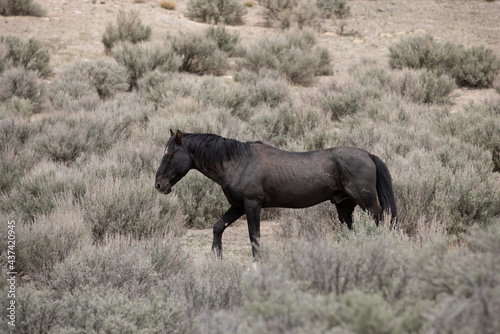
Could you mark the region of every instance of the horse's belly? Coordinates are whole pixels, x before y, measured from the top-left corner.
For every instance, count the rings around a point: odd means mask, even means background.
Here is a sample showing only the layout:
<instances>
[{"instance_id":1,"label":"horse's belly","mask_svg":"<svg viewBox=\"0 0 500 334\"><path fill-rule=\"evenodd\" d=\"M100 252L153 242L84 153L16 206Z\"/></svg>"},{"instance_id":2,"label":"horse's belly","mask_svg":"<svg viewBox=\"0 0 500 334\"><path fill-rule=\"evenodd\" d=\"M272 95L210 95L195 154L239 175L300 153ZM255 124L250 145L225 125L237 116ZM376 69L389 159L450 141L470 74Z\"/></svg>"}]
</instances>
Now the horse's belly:
<instances>
[{"instance_id":1,"label":"horse's belly","mask_svg":"<svg viewBox=\"0 0 500 334\"><path fill-rule=\"evenodd\" d=\"M331 186L325 185L318 186L318 185L291 184L291 185L282 186L278 188L268 187L265 192L263 207L303 208L309 207L332 199L336 191Z\"/></svg>"}]
</instances>

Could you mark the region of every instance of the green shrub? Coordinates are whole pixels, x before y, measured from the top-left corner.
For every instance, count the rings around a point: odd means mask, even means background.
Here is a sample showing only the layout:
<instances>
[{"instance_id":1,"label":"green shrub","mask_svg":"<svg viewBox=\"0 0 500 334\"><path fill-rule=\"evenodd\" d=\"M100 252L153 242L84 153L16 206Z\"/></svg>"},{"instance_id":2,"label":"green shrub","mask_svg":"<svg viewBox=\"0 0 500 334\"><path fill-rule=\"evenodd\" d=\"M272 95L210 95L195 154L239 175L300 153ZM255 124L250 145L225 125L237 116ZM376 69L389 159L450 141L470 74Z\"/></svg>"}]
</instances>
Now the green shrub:
<instances>
[{"instance_id":1,"label":"green shrub","mask_svg":"<svg viewBox=\"0 0 500 334\"><path fill-rule=\"evenodd\" d=\"M291 141L299 139L303 136L309 124L303 119L303 115L300 115L298 109L286 104L283 104L273 109L267 108L255 115L249 120L246 130L253 134L253 136L266 142L283 148L291 142Z\"/></svg>"},{"instance_id":2,"label":"green shrub","mask_svg":"<svg viewBox=\"0 0 500 334\"><path fill-rule=\"evenodd\" d=\"M342 19L346 18L350 16L350 6L347 5L347 1L345 0L334 0L333 3L333 12L338 19Z\"/></svg>"},{"instance_id":3,"label":"green shrub","mask_svg":"<svg viewBox=\"0 0 500 334\"><path fill-rule=\"evenodd\" d=\"M51 213L57 205L57 201L68 196L72 196L76 201L80 200L85 193L85 188L82 180L77 176L72 174L67 167L44 161L35 166L30 172L25 174L17 184L13 187L9 193L0 196L3 211L12 213L13 217L17 217L17 223L22 224L30 224L34 222L37 217L44 214L47 215Z\"/></svg>"},{"instance_id":4,"label":"green shrub","mask_svg":"<svg viewBox=\"0 0 500 334\"><path fill-rule=\"evenodd\" d=\"M289 85L280 75L274 72L261 71L260 75L254 74L253 72L244 71L236 73L235 77L237 84L229 84L214 77L210 77L201 81L197 88L196 98L206 104L224 108L230 110L231 114L243 120L248 121L254 113L261 106L266 105L273 108L290 99L291 94Z\"/></svg>"},{"instance_id":5,"label":"green shrub","mask_svg":"<svg viewBox=\"0 0 500 334\"><path fill-rule=\"evenodd\" d=\"M167 285L161 286L156 292L163 296L166 300L174 298L178 299L182 304L189 307L186 311L190 318L194 318L201 315L205 315L222 310L233 310L242 305L242 297L241 281L244 268L237 261L225 259L224 261L202 263L195 267L189 268L183 274L173 278ZM193 328L197 325L198 320L192 323Z\"/></svg>"},{"instance_id":6,"label":"green shrub","mask_svg":"<svg viewBox=\"0 0 500 334\"><path fill-rule=\"evenodd\" d=\"M207 38L206 33L196 32L190 32L181 37L173 36L170 37L172 48L177 55L181 57L181 64L178 69L181 71L199 74L221 74L227 66L227 54L219 48L218 40Z\"/></svg>"},{"instance_id":7,"label":"green shrub","mask_svg":"<svg viewBox=\"0 0 500 334\"><path fill-rule=\"evenodd\" d=\"M186 328L188 321L185 315L185 308L173 302L156 298L133 298L128 293L118 289L110 289L106 290L87 286L76 293L66 293L58 295L49 291L41 292L29 285L19 288L19 301L16 305L16 330L20 333L33 333L38 331L56 333L74 333L78 332L95 333L109 333L113 332L126 333L143 332L162 333L166 332L179 333L189 333Z\"/></svg>"},{"instance_id":8,"label":"green shrub","mask_svg":"<svg viewBox=\"0 0 500 334\"><path fill-rule=\"evenodd\" d=\"M323 109L329 112L332 120L338 120L345 116L354 114L361 109L364 105L364 101L362 92L355 88L351 89L347 89L341 92L330 94L325 98L323 105Z\"/></svg>"},{"instance_id":9,"label":"green shrub","mask_svg":"<svg viewBox=\"0 0 500 334\"><path fill-rule=\"evenodd\" d=\"M425 70L418 71L404 70L400 75L399 80L396 80L396 88L403 97L409 98L412 102L419 103L445 103L450 101L450 94L455 90L456 86L454 80L446 75L441 75Z\"/></svg>"},{"instance_id":10,"label":"green shrub","mask_svg":"<svg viewBox=\"0 0 500 334\"><path fill-rule=\"evenodd\" d=\"M156 108L166 106L171 104L178 98L187 97L191 95L194 86L184 77L181 74L173 72L163 72L156 70L145 74L144 77L139 80L138 85L139 92L144 96L145 100L153 103Z\"/></svg>"},{"instance_id":11,"label":"green shrub","mask_svg":"<svg viewBox=\"0 0 500 334\"><path fill-rule=\"evenodd\" d=\"M490 106L482 106L475 104L471 104L465 107L464 111L444 120L440 125L441 130L466 142L483 148L491 152L493 167L493 171L500 172L500 130L499 107L494 105Z\"/></svg>"},{"instance_id":12,"label":"green shrub","mask_svg":"<svg viewBox=\"0 0 500 334\"><path fill-rule=\"evenodd\" d=\"M37 113L42 111L46 93L44 84L40 82L36 72L22 68L13 67L3 72L0 76L0 102L9 102L15 113L22 114L29 116L33 113Z\"/></svg>"},{"instance_id":13,"label":"green shrub","mask_svg":"<svg viewBox=\"0 0 500 334\"><path fill-rule=\"evenodd\" d=\"M216 183L197 172L191 171L177 186L176 191L182 204L185 213L187 217L187 226L193 228L210 228L229 208L229 204L221 189Z\"/></svg>"},{"instance_id":14,"label":"green shrub","mask_svg":"<svg viewBox=\"0 0 500 334\"><path fill-rule=\"evenodd\" d=\"M316 5L318 9L320 17L328 19L334 15L337 19L342 19L346 18L350 16L350 6L348 6L346 0L317 0Z\"/></svg>"},{"instance_id":15,"label":"green shrub","mask_svg":"<svg viewBox=\"0 0 500 334\"><path fill-rule=\"evenodd\" d=\"M292 14L294 10L298 5L298 0L263 0L258 2L259 5L265 8L264 17L269 25L272 21L277 21L282 28L289 28L291 24Z\"/></svg>"},{"instance_id":16,"label":"green shrub","mask_svg":"<svg viewBox=\"0 0 500 334\"><path fill-rule=\"evenodd\" d=\"M162 72L170 72L177 71L181 63L175 53L176 49L170 43L147 45L135 45L126 42L121 44L114 48L113 55L117 62L126 68L128 73L128 81L131 89L137 88L138 80L142 78L145 74L151 71L158 70Z\"/></svg>"},{"instance_id":17,"label":"green shrub","mask_svg":"<svg viewBox=\"0 0 500 334\"><path fill-rule=\"evenodd\" d=\"M52 272L56 264L64 260L84 243L90 239L88 231L85 226L80 210L73 204L74 200L74 196L71 195L55 200L55 206L53 212L35 217L33 223L29 225L27 224L17 226L19 252L16 264L16 270L23 275L28 275L39 278L49 276Z\"/></svg>"},{"instance_id":18,"label":"green shrub","mask_svg":"<svg viewBox=\"0 0 500 334\"><path fill-rule=\"evenodd\" d=\"M102 42L108 51L112 49L114 45L121 41L124 42L129 42L134 44L142 41L146 41L150 39L152 31L151 27L143 24L137 11L131 11L127 12L120 10L117 17L117 25L115 26L110 23L107 25L106 30L102 38Z\"/></svg>"},{"instance_id":19,"label":"green shrub","mask_svg":"<svg viewBox=\"0 0 500 334\"><path fill-rule=\"evenodd\" d=\"M117 93L126 91L129 87L127 73L125 68L114 63L102 60L96 60L98 61L80 62L74 65L65 71L52 82L50 87L51 93L50 99L53 103L54 107L64 109L68 108L73 109L70 105L74 103L87 109L94 110L98 103L96 98L103 99L109 99Z\"/></svg>"},{"instance_id":20,"label":"green shrub","mask_svg":"<svg viewBox=\"0 0 500 334\"><path fill-rule=\"evenodd\" d=\"M433 70L434 69L438 69L444 61L444 57L441 46L432 36L428 35L419 36L421 35L403 39L389 47L389 65L394 69L401 69L406 67L415 69L426 68Z\"/></svg>"},{"instance_id":21,"label":"green shrub","mask_svg":"<svg viewBox=\"0 0 500 334\"><path fill-rule=\"evenodd\" d=\"M315 75L323 75L331 73L331 61L327 50L317 46L317 41L312 31L291 31L284 35L280 35L273 38L266 38L259 41L247 49L244 62L242 63L243 67L258 73L261 69L268 69L275 70L281 73L291 82L304 86L311 85L314 81Z\"/></svg>"},{"instance_id":22,"label":"green shrub","mask_svg":"<svg viewBox=\"0 0 500 334\"><path fill-rule=\"evenodd\" d=\"M207 0L189 0L187 4L186 15L189 18L200 22L216 24L221 23L223 24L234 25L242 24L246 10L241 3L235 0L217 0L213 1Z\"/></svg>"},{"instance_id":23,"label":"green shrub","mask_svg":"<svg viewBox=\"0 0 500 334\"><path fill-rule=\"evenodd\" d=\"M40 17L45 15L46 11L41 5L37 3L32 0L0 0L0 15L5 16L31 16Z\"/></svg>"},{"instance_id":24,"label":"green shrub","mask_svg":"<svg viewBox=\"0 0 500 334\"><path fill-rule=\"evenodd\" d=\"M78 72L78 67L80 67L79 71L83 79L89 81L92 86L94 86L98 94L101 99L106 99L111 97L118 92L124 92L128 88L126 71L123 67L113 63L102 60L98 60L94 62L81 63L76 66ZM79 78L74 78L74 80L81 79Z\"/></svg>"},{"instance_id":25,"label":"green shrub","mask_svg":"<svg viewBox=\"0 0 500 334\"><path fill-rule=\"evenodd\" d=\"M188 263L186 254L179 246L172 235L152 238L142 241L117 238L107 238L107 245L95 246L88 244L80 246L79 252L74 252L63 261L56 264L51 272L46 274L47 284L60 294L68 292L72 293L91 287L110 289L125 289L130 297L149 295L161 279L169 279L185 272Z\"/></svg>"},{"instance_id":26,"label":"green shrub","mask_svg":"<svg viewBox=\"0 0 500 334\"><path fill-rule=\"evenodd\" d=\"M88 133L89 135L88 127L81 127L82 124L67 122L58 122L53 125L46 128L43 134L36 144L42 154L48 157L53 161L67 163L74 162L85 152L91 149L91 144L88 143ZM100 131L104 131L104 127L101 127Z\"/></svg>"},{"instance_id":27,"label":"green shrub","mask_svg":"<svg viewBox=\"0 0 500 334\"><path fill-rule=\"evenodd\" d=\"M139 140L128 141L128 140L119 141L108 151L102 155L92 154L86 162L84 174L85 178L96 179L104 179L108 177L121 178L126 179L130 178L137 179L145 175L154 175L158 167L158 153L162 149L157 149L150 139L148 140L142 139L145 141Z\"/></svg>"},{"instance_id":28,"label":"green shrub","mask_svg":"<svg viewBox=\"0 0 500 334\"><path fill-rule=\"evenodd\" d=\"M159 196L150 182L133 182L108 177L96 186L87 185L88 192L83 201L84 215L85 221L91 228L95 243L102 243L107 236L120 235L128 235L136 239L169 233L173 235L178 235L182 233L185 218L181 207L175 197Z\"/></svg>"},{"instance_id":29,"label":"green shrub","mask_svg":"<svg viewBox=\"0 0 500 334\"><path fill-rule=\"evenodd\" d=\"M5 153L12 151L12 153L17 154L21 152L25 144L29 142L30 138L38 133L42 130L42 127L37 124L31 123L28 119L10 116L0 119L0 152Z\"/></svg>"},{"instance_id":30,"label":"green shrub","mask_svg":"<svg viewBox=\"0 0 500 334\"><path fill-rule=\"evenodd\" d=\"M48 283L53 289L59 293L79 291L89 287L104 287L107 289L125 289L130 296L144 295L157 282L158 276L154 270L145 250L137 246L128 246L136 251L132 252L125 247L123 243L110 240L110 244L102 246L97 246L87 245L79 250L81 251L71 254L64 262L58 263L50 274Z\"/></svg>"},{"instance_id":31,"label":"green shrub","mask_svg":"<svg viewBox=\"0 0 500 334\"><path fill-rule=\"evenodd\" d=\"M224 25L220 24L216 26L212 26L206 30L206 36L211 39L212 39L216 42L219 49L225 52L230 56L234 56L239 40L239 36L238 32L232 33L229 32Z\"/></svg>"},{"instance_id":32,"label":"green shrub","mask_svg":"<svg viewBox=\"0 0 500 334\"><path fill-rule=\"evenodd\" d=\"M264 17L268 25L277 22L280 27L285 29L290 28L295 26L301 29L305 26L312 26L318 24L318 18L325 19L329 19L334 15L340 19L347 18L350 14L350 9L345 0L319 0L314 4L311 5L311 2L302 0L265 0L257 2L265 8Z\"/></svg>"},{"instance_id":33,"label":"green shrub","mask_svg":"<svg viewBox=\"0 0 500 334\"><path fill-rule=\"evenodd\" d=\"M33 152L26 150L20 154L10 147L8 150L1 150L2 154L0 156L0 172L2 176L0 180L0 193L8 193L12 187L16 185L23 176L26 171L28 171L36 159Z\"/></svg>"},{"instance_id":34,"label":"green shrub","mask_svg":"<svg viewBox=\"0 0 500 334\"><path fill-rule=\"evenodd\" d=\"M146 115L152 110L153 106L145 105L134 93L123 93L113 99L102 101L94 111L87 111L83 110L70 114L55 115L44 120L44 132L34 139L37 150L51 160L64 163L70 165L76 162L84 162L94 155L103 155L117 143L130 137L135 126L147 121Z\"/></svg>"},{"instance_id":35,"label":"green shrub","mask_svg":"<svg viewBox=\"0 0 500 334\"><path fill-rule=\"evenodd\" d=\"M47 48L43 47L40 41L34 38L30 38L28 41L24 41L20 38L16 36L2 36L0 39L0 46L4 49L3 56L0 52L0 73L6 68L11 66L18 67L23 67L28 70L37 71L38 75L42 77L48 76L52 71L52 70L49 64L50 60L49 52Z\"/></svg>"},{"instance_id":36,"label":"green shrub","mask_svg":"<svg viewBox=\"0 0 500 334\"><path fill-rule=\"evenodd\" d=\"M451 74L455 79L459 86L463 86L480 88L491 87L496 76L500 69L500 60L492 50L481 46L478 47L462 48L456 60L456 63L451 70Z\"/></svg>"},{"instance_id":37,"label":"green shrub","mask_svg":"<svg viewBox=\"0 0 500 334\"><path fill-rule=\"evenodd\" d=\"M95 111L102 101L97 92L96 87L92 85L88 79L82 77L77 65L76 65L62 73L53 81L49 85L49 90L48 99L52 110L63 110L66 112L77 112L81 110L91 111Z\"/></svg>"},{"instance_id":38,"label":"green shrub","mask_svg":"<svg viewBox=\"0 0 500 334\"><path fill-rule=\"evenodd\" d=\"M278 75L273 75L273 72L268 74L261 74L253 86L251 85L245 85L244 89L248 89L248 101L251 106L257 106L264 103L273 109L282 103L291 100L291 91L287 81Z\"/></svg>"},{"instance_id":39,"label":"green shrub","mask_svg":"<svg viewBox=\"0 0 500 334\"><path fill-rule=\"evenodd\" d=\"M466 48L461 45L450 43L438 43L429 35L417 36L404 39L390 47L389 61L390 67L400 69L406 67L419 69L424 68L441 73L446 73L453 77L459 86L478 87L478 88L491 87L494 79L500 68L500 61L490 48L488 49L481 46L477 47Z\"/></svg>"}]
</instances>

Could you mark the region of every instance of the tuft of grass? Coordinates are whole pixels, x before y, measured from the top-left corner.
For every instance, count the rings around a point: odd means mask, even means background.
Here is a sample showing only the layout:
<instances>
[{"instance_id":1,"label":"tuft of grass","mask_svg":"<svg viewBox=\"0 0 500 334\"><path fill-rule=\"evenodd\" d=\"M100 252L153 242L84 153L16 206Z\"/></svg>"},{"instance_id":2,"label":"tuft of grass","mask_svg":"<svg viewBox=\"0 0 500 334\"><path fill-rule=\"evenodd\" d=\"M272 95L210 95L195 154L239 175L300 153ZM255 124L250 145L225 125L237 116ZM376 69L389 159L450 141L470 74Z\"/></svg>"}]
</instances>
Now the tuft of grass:
<instances>
[{"instance_id":1,"label":"tuft of grass","mask_svg":"<svg viewBox=\"0 0 500 334\"><path fill-rule=\"evenodd\" d=\"M152 31L151 27L143 24L137 11L131 11L127 12L120 10L117 17L116 26L110 23L107 25L106 30L102 38L102 42L108 52L119 42L129 42L134 44L142 41L146 41L150 39Z\"/></svg>"}]
</instances>

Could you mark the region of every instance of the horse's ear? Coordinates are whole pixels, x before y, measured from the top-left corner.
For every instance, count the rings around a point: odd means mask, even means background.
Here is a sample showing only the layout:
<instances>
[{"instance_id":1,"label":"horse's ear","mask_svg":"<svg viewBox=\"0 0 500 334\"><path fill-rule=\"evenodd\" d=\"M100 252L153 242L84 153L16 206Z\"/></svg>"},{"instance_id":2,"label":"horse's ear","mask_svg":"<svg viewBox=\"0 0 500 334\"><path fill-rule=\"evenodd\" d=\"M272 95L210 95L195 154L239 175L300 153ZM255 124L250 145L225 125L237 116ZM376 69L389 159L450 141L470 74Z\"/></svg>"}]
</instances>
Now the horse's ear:
<instances>
[{"instance_id":1,"label":"horse's ear","mask_svg":"<svg viewBox=\"0 0 500 334\"><path fill-rule=\"evenodd\" d=\"M176 137L178 143L181 143L183 138L183 135L181 131L179 130L177 130Z\"/></svg>"},{"instance_id":2,"label":"horse's ear","mask_svg":"<svg viewBox=\"0 0 500 334\"><path fill-rule=\"evenodd\" d=\"M172 129L170 129L170 132L171 136L174 136L174 133Z\"/></svg>"}]
</instances>

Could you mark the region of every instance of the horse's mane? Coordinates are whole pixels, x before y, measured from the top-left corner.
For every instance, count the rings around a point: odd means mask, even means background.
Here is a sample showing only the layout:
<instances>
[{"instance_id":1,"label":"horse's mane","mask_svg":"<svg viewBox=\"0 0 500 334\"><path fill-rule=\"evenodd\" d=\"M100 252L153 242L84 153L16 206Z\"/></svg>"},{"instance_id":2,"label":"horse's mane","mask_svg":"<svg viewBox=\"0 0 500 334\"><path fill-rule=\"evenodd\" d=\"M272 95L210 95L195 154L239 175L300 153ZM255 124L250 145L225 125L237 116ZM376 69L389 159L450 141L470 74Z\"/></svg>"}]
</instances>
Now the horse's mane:
<instances>
[{"instance_id":1,"label":"horse's mane","mask_svg":"<svg viewBox=\"0 0 500 334\"><path fill-rule=\"evenodd\" d=\"M183 142L193 155L196 161L206 168L212 169L222 167L224 162L236 160L245 161L253 155L253 152L250 145L256 142L242 142L232 139L224 138L215 134L183 133Z\"/></svg>"}]
</instances>

